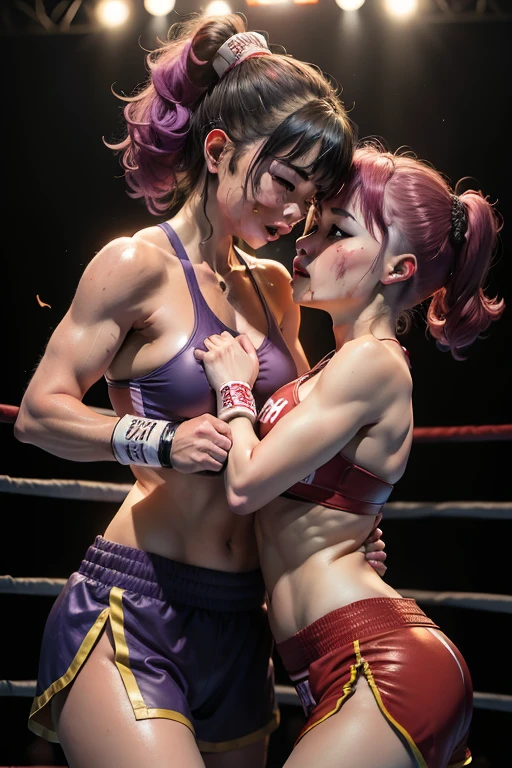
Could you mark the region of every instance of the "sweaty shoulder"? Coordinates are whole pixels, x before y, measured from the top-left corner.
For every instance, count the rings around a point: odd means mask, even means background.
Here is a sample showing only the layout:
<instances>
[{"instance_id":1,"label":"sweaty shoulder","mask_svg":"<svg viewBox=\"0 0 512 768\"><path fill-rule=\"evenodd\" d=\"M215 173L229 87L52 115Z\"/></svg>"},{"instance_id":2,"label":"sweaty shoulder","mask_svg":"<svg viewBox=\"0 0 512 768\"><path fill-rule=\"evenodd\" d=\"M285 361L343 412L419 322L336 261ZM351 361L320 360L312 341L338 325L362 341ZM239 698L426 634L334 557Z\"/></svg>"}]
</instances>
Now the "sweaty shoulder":
<instances>
[{"instance_id":1,"label":"sweaty shoulder","mask_svg":"<svg viewBox=\"0 0 512 768\"><path fill-rule=\"evenodd\" d=\"M293 305L292 294L290 284L291 276L287 268L279 262L272 260L259 258L242 253L244 259L248 265L257 281L259 288L263 293L276 320L280 325L287 310Z\"/></svg>"},{"instance_id":2,"label":"sweaty shoulder","mask_svg":"<svg viewBox=\"0 0 512 768\"><path fill-rule=\"evenodd\" d=\"M350 392L354 399L378 402L382 406L383 400L389 400L406 391L410 392L412 385L409 369L403 352L395 342L383 342L369 334L345 343L325 368L322 383L334 398L338 391L342 397Z\"/></svg>"},{"instance_id":3,"label":"sweaty shoulder","mask_svg":"<svg viewBox=\"0 0 512 768\"><path fill-rule=\"evenodd\" d=\"M94 257L87 266L81 278L78 290L78 299L83 294L87 298L92 294L100 294L102 302L107 304L114 303L118 305L127 302L134 302L146 296L151 290L160 287L167 273L169 258L169 253L153 233L156 228L152 227L141 231L130 237L119 237L106 244Z\"/></svg>"}]
</instances>

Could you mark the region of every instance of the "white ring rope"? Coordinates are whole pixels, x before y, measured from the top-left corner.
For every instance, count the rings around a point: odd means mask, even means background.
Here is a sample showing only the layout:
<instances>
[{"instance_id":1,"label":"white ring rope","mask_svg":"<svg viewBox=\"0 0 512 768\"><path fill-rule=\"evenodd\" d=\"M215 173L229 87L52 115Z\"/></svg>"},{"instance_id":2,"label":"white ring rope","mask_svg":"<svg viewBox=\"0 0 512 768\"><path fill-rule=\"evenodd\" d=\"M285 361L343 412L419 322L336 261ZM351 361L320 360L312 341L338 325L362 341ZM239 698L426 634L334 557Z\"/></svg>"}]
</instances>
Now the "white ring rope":
<instances>
[{"instance_id":1,"label":"white ring rope","mask_svg":"<svg viewBox=\"0 0 512 768\"><path fill-rule=\"evenodd\" d=\"M133 485L127 484L93 481L52 479L16 478L0 474L0 492L23 495L44 496L52 498L72 499L86 501L122 502ZM497 519L512 519L512 502L498 502L479 501L475 502L391 502L385 506L385 519L437 517L455 517Z\"/></svg>"},{"instance_id":2,"label":"white ring rope","mask_svg":"<svg viewBox=\"0 0 512 768\"><path fill-rule=\"evenodd\" d=\"M133 485L124 484L77 480L15 478L0 474L0 492L87 501L122 502ZM447 502L443 503L415 502L392 502L385 506L385 519L437 517L450 518L457 517L495 519L512 519L512 502ZM410 597L425 605L440 605L512 614L512 596L482 593L442 592L419 590L397 590L405 597ZM55 597L59 594L67 580L59 578L19 577L4 575L0 577L0 593L51 596ZM512 696L474 691L473 704L475 708L499 711L512 712ZM16 681L0 679L0 696L34 697L36 692L36 681L26 680ZM289 686L276 685L277 700L280 704L301 705L294 687Z\"/></svg>"},{"instance_id":3,"label":"white ring rope","mask_svg":"<svg viewBox=\"0 0 512 768\"><path fill-rule=\"evenodd\" d=\"M473 699L473 704L475 708L500 711L512 712L512 696L507 695L482 692L474 692ZM36 693L36 681L32 680L0 680L0 696L29 697L34 697ZM286 705L300 706L300 700L294 688L289 686L281 685L275 685L276 697L279 704Z\"/></svg>"},{"instance_id":4,"label":"white ring rope","mask_svg":"<svg viewBox=\"0 0 512 768\"><path fill-rule=\"evenodd\" d=\"M474 692L473 697L473 704L475 708L512 712L512 696L501 694L482 692ZM299 705L300 701L295 688L288 686L275 684L277 701L281 704L288 705ZM0 681L0 696L2 693L2 681Z\"/></svg>"},{"instance_id":5,"label":"white ring rope","mask_svg":"<svg viewBox=\"0 0 512 768\"><path fill-rule=\"evenodd\" d=\"M423 604L432 605L440 605L490 611L502 613L512 613L512 596L506 595L482 593L448 592L440 592L420 590L399 589L397 590L403 597L412 598ZM67 580L62 578L14 577L7 575L0 575L0 594L19 594L45 596L55 596L60 592Z\"/></svg>"},{"instance_id":6,"label":"white ring rope","mask_svg":"<svg viewBox=\"0 0 512 768\"><path fill-rule=\"evenodd\" d=\"M124 484L77 480L15 478L5 475L0 475L0 492L68 499L87 501L122 502L134 484Z\"/></svg>"}]
</instances>

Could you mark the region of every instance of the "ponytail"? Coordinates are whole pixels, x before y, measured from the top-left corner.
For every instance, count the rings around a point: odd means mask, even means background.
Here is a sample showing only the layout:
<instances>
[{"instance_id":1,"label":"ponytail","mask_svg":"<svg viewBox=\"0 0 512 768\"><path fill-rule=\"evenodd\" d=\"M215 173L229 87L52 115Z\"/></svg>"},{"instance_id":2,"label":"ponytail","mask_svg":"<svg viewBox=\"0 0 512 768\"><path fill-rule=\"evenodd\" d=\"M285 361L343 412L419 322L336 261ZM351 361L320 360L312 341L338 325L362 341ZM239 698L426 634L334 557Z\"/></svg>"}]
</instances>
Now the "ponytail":
<instances>
[{"instance_id":1,"label":"ponytail","mask_svg":"<svg viewBox=\"0 0 512 768\"><path fill-rule=\"evenodd\" d=\"M121 160L130 197L144 198L149 211L155 216L180 207L196 180L187 173L185 146L191 127L191 115L208 90L218 79L211 62L220 47L229 37L246 29L241 15L234 15L199 20L172 27L167 41L145 58L150 77L148 84L138 93L131 97L116 96L127 103L123 110L127 128L127 138L116 144L105 143L112 150L121 152Z\"/></svg>"},{"instance_id":2,"label":"ponytail","mask_svg":"<svg viewBox=\"0 0 512 768\"><path fill-rule=\"evenodd\" d=\"M373 236L380 235L382 255L388 247L394 254L411 253L415 255L418 267L414 275L402 284L402 292L396 300L401 332L410 326L409 310L430 298L427 314L428 329L441 348L449 349L456 360L463 359L463 351L504 312L504 301L488 297L485 292L485 284L502 223L500 215L480 192L468 191L459 196L452 193L448 179L430 165L409 153L389 153L379 142L369 141L361 144L355 151L351 169L338 200L340 206L354 197L359 204L365 226Z\"/></svg>"},{"instance_id":3,"label":"ponytail","mask_svg":"<svg viewBox=\"0 0 512 768\"><path fill-rule=\"evenodd\" d=\"M456 360L463 359L462 352L504 312L504 301L486 296L484 289L484 283L490 266L498 232L501 228L500 218L488 201L479 192L469 191L457 198L464 207L467 221L467 229L458 247L456 245L450 273L443 286L434 292L427 313L427 322L430 332L441 348L448 348ZM452 221L452 231L457 233L458 221Z\"/></svg>"},{"instance_id":4,"label":"ponytail","mask_svg":"<svg viewBox=\"0 0 512 768\"><path fill-rule=\"evenodd\" d=\"M126 139L106 146L120 153L130 197L144 199L148 210L155 215L174 215L197 187L205 171L204 139L213 128L223 128L233 145L228 168L232 174L242 153L257 141L262 144L248 171L248 180L254 189L258 188L267 158L281 156L292 164L296 158L314 154L314 159L305 170L314 181L320 194L331 196L340 188L351 161L353 150L353 127L338 96L337 86L328 80L317 67L295 59L287 54L268 51L268 55L242 56L236 66L228 66L220 78L214 68L214 59L221 46L233 36L246 31L246 19L238 14L216 17L197 16L191 21L171 27L169 39L147 56L148 82L134 97L118 97L127 103L123 110L127 132Z\"/></svg>"}]
</instances>

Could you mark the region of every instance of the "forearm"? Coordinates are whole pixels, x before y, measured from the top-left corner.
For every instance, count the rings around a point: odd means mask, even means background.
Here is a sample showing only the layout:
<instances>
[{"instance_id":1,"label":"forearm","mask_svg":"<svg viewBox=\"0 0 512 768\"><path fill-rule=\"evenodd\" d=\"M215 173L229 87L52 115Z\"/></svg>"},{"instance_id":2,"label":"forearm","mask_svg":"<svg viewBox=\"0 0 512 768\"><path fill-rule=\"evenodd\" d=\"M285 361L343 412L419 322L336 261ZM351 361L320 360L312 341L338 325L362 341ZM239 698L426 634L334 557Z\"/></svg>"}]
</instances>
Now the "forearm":
<instances>
[{"instance_id":1,"label":"forearm","mask_svg":"<svg viewBox=\"0 0 512 768\"><path fill-rule=\"evenodd\" d=\"M28 393L22 402L15 428L15 436L22 442L32 444L58 457L74 461L117 461L121 463L169 469L188 474L200 472L217 473L222 469L231 445L231 432L229 426L209 414L178 422L127 414L122 419L98 413L70 395L54 395L35 398Z\"/></svg>"},{"instance_id":2,"label":"forearm","mask_svg":"<svg viewBox=\"0 0 512 768\"><path fill-rule=\"evenodd\" d=\"M253 452L259 442L251 422L247 417L238 417L230 421L231 432L233 441L228 457L225 479L228 502L232 510L240 514L245 514L253 510L247 508L248 498L251 488L252 465L251 461Z\"/></svg>"},{"instance_id":3,"label":"forearm","mask_svg":"<svg viewBox=\"0 0 512 768\"><path fill-rule=\"evenodd\" d=\"M14 430L15 437L21 442L34 445L56 456L73 461L85 462L102 461L115 461L111 446L111 439L118 417L100 414L77 399L67 394L57 394L40 398L32 398L28 393L22 401Z\"/></svg>"}]
</instances>

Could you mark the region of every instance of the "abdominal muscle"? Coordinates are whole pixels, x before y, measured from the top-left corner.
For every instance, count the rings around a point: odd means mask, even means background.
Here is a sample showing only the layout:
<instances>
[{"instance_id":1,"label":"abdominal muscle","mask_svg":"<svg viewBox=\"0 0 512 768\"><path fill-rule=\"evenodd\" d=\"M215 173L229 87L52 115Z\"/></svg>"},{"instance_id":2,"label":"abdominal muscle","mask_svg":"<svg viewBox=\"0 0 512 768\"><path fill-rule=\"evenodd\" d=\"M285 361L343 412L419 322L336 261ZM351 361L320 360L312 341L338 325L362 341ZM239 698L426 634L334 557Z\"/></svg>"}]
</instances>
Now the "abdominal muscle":
<instances>
[{"instance_id":1,"label":"abdominal muscle","mask_svg":"<svg viewBox=\"0 0 512 768\"><path fill-rule=\"evenodd\" d=\"M256 531L261 566L268 593L270 626L277 642L281 642L330 612L358 600L376 597L400 597L399 593L387 585L366 561L364 551L359 551L374 526L375 517L355 514L291 500L280 497L256 514Z\"/></svg>"},{"instance_id":2,"label":"abdominal muscle","mask_svg":"<svg viewBox=\"0 0 512 768\"><path fill-rule=\"evenodd\" d=\"M172 470L160 470L134 466L132 470L136 478L135 484L103 534L106 539L191 565L229 572L249 571L259 568L254 530L254 515L242 517L233 514L227 504L223 473L217 476L185 475Z\"/></svg>"}]
</instances>

